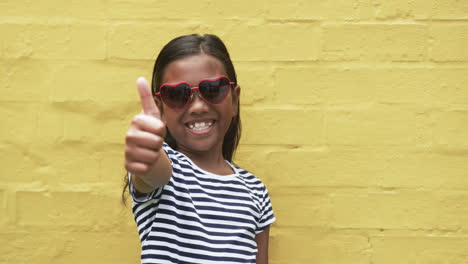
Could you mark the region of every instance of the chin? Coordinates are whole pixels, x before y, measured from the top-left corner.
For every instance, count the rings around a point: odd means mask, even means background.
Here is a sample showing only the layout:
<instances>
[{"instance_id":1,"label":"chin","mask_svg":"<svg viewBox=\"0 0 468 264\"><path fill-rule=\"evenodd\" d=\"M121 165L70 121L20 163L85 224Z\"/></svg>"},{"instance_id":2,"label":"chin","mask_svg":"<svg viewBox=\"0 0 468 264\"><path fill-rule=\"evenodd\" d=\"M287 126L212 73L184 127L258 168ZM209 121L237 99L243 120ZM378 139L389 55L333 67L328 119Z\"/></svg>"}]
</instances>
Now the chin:
<instances>
[{"instance_id":1,"label":"chin","mask_svg":"<svg viewBox=\"0 0 468 264\"><path fill-rule=\"evenodd\" d=\"M215 151L218 149L218 144L214 143L207 142L202 140L200 140L196 142L187 142L187 144L185 145L187 149L190 149L196 152L200 152ZM223 148L219 148L220 150Z\"/></svg>"}]
</instances>

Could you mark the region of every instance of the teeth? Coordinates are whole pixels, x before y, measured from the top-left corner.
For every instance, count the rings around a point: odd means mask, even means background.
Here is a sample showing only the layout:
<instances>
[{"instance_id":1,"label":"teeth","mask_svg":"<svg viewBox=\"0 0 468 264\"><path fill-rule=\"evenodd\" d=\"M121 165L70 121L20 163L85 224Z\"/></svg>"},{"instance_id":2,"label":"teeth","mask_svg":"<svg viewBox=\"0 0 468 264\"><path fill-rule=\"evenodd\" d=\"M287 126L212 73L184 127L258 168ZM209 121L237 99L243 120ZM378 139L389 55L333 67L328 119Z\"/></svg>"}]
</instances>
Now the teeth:
<instances>
[{"instance_id":1,"label":"teeth","mask_svg":"<svg viewBox=\"0 0 468 264\"><path fill-rule=\"evenodd\" d=\"M191 129L193 129L200 130L205 129L211 126L214 123L211 121L209 122L202 122L190 124L187 126Z\"/></svg>"}]
</instances>

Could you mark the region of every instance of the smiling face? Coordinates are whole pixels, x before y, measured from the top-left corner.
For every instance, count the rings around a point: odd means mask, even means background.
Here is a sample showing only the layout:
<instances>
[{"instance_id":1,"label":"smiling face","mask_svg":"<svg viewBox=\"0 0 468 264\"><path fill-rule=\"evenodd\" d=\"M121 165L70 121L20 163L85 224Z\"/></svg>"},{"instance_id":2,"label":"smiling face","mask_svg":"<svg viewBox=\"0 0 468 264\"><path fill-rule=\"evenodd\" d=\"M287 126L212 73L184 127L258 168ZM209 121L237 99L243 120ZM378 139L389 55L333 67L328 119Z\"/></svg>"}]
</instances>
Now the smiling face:
<instances>
[{"instance_id":1,"label":"smiling face","mask_svg":"<svg viewBox=\"0 0 468 264\"><path fill-rule=\"evenodd\" d=\"M238 101L240 89L237 85L234 89L231 89L226 98L219 104L214 105L203 101L196 90L191 100L183 110L175 111L162 103L163 110L162 118L171 134L177 142L177 150L186 154L201 154L206 153L222 155L222 146L224 137L233 117L238 114ZM198 86L201 80L208 79L213 79L227 74L222 63L217 59L211 56L204 54L199 54L174 61L167 66L163 74L162 83L167 84L174 84L183 82L187 82L192 87Z\"/></svg>"}]
</instances>

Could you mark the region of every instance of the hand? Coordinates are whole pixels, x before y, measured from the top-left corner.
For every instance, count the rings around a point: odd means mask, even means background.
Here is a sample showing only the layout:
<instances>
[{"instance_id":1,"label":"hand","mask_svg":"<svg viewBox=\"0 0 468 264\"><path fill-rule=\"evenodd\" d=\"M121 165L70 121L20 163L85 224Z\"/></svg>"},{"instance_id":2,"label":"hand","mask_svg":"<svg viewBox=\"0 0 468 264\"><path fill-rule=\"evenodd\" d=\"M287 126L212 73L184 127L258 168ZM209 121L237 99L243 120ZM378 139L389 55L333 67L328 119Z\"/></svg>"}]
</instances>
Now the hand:
<instances>
[{"instance_id":1,"label":"hand","mask_svg":"<svg viewBox=\"0 0 468 264\"><path fill-rule=\"evenodd\" d=\"M126 170L134 175L143 176L149 176L153 171L158 161L164 153L161 148L164 141L166 130L165 126L161 119L160 111L156 105L148 83L145 78L141 77L137 79L137 85L143 111L143 112L133 117L130 127L126 135L125 142L125 166Z\"/></svg>"}]
</instances>

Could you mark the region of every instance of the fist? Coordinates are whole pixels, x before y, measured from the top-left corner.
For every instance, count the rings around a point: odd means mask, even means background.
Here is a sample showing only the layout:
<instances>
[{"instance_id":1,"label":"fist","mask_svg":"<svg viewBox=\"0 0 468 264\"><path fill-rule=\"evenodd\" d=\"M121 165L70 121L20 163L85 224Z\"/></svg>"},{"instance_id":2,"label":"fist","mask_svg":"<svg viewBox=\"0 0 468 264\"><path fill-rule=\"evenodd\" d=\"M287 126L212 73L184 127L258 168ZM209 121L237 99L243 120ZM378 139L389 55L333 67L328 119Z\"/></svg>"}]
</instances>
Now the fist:
<instances>
[{"instance_id":1,"label":"fist","mask_svg":"<svg viewBox=\"0 0 468 264\"><path fill-rule=\"evenodd\" d=\"M139 114L133 117L130 127L126 134L125 141L125 166L126 170L134 175L142 176L146 176L151 173L152 169L162 154L164 155L162 148L166 131L166 127L160 118L160 112L151 93L148 82L141 76L137 81L137 86L143 111Z\"/></svg>"}]
</instances>

